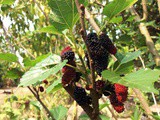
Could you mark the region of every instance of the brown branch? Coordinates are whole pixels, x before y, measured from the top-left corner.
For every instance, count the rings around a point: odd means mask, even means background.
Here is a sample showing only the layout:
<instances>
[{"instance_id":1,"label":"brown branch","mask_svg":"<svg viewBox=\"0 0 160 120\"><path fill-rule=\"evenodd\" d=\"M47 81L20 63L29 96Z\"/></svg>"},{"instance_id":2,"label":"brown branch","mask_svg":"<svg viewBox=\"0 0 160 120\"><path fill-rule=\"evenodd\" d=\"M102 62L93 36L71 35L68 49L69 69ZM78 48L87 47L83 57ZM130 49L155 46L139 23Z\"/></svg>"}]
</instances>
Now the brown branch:
<instances>
[{"instance_id":1,"label":"brown branch","mask_svg":"<svg viewBox=\"0 0 160 120\"><path fill-rule=\"evenodd\" d=\"M135 88L133 90L135 93L138 99L139 99L142 106L142 107L149 116L153 114L152 113L146 100L140 90L139 90Z\"/></svg>"},{"instance_id":2,"label":"brown branch","mask_svg":"<svg viewBox=\"0 0 160 120\"><path fill-rule=\"evenodd\" d=\"M34 90L31 89L31 87L28 86L28 88L32 93L34 96L40 103L43 107L47 113L48 115L47 114L48 118L51 117L53 119L51 120L56 120L54 118L47 107L46 106L41 100L39 96L38 92L35 87L34 89L33 87Z\"/></svg>"},{"instance_id":3,"label":"brown branch","mask_svg":"<svg viewBox=\"0 0 160 120\"><path fill-rule=\"evenodd\" d=\"M143 16L142 20L146 20L148 16L147 5L147 4L146 0L142 0L142 4L143 12Z\"/></svg>"},{"instance_id":4,"label":"brown branch","mask_svg":"<svg viewBox=\"0 0 160 120\"><path fill-rule=\"evenodd\" d=\"M90 66L91 74L91 79L93 87L90 92L91 92L92 101L93 109L93 113L94 119L98 119L97 118L99 114L99 102L98 95L96 91L95 80L95 74L94 63L91 57L91 52L86 42L86 34L87 36L86 31L84 19L84 15L86 14L85 12L85 8L82 4L80 5L78 0L75 0L76 5L78 12L80 16L80 20L81 26L82 27L81 30L81 34L86 46L88 53Z\"/></svg>"},{"instance_id":5,"label":"brown branch","mask_svg":"<svg viewBox=\"0 0 160 120\"><path fill-rule=\"evenodd\" d=\"M149 49L149 50L152 55L157 66L160 66L160 56L157 50L154 45L154 43L146 26L144 22L143 24L142 21L139 25L140 32L145 36L146 40L146 44ZM141 20L140 16L138 14L132 6L130 9L131 14L136 16L135 19L135 21L140 22Z\"/></svg>"},{"instance_id":6,"label":"brown branch","mask_svg":"<svg viewBox=\"0 0 160 120\"><path fill-rule=\"evenodd\" d=\"M158 7L159 13L160 15L160 0L157 0Z\"/></svg>"},{"instance_id":7,"label":"brown branch","mask_svg":"<svg viewBox=\"0 0 160 120\"><path fill-rule=\"evenodd\" d=\"M101 31L99 27L95 21L93 17L86 8L85 10L85 17L89 22L94 29L97 33L100 33Z\"/></svg>"}]
</instances>

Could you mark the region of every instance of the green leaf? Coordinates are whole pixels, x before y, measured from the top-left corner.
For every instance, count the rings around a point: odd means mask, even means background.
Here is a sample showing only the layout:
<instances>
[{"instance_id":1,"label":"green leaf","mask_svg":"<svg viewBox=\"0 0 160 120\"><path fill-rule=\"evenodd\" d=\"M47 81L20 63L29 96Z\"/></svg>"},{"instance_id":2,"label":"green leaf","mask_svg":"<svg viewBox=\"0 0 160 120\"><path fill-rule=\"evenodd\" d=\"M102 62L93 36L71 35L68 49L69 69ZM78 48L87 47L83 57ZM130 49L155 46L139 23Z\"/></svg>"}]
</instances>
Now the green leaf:
<instances>
[{"instance_id":1,"label":"green leaf","mask_svg":"<svg viewBox=\"0 0 160 120\"><path fill-rule=\"evenodd\" d=\"M102 72L102 77L105 78L105 79L115 83L119 83L118 82L121 78L119 75L112 71L106 70Z\"/></svg>"},{"instance_id":2,"label":"green leaf","mask_svg":"<svg viewBox=\"0 0 160 120\"><path fill-rule=\"evenodd\" d=\"M128 62L124 64L120 65L120 66L116 71L116 73L120 75L121 74L126 74L132 72L132 71L134 67L133 61L129 61L131 62Z\"/></svg>"},{"instance_id":3,"label":"green leaf","mask_svg":"<svg viewBox=\"0 0 160 120\"><path fill-rule=\"evenodd\" d=\"M17 56L13 54L9 53L0 53L0 61L3 60L9 62L17 62L18 60Z\"/></svg>"},{"instance_id":4,"label":"green leaf","mask_svg":"<svg viewBox=\"0 0 160 120\"><path fill-rule=\"evenodd\" d=\"M50 55L52 55L50 53L48 54L39 56L34 60L29 59L31 58L26 58L23 60L24 66L29 67L33 67L34 66L39 62L46 58ZM55 57L53 58L58 57L60 57L55 55L51 57ZM50 57L50 59L51 59L51 58Z\"/></svg>"},{"instance_id":5,"label":"green leaf","mask_svg":"<svg viewBox=\"0 0 160 120\"><path fill-rule=\"evenodd\" d=\"M52 92L56 92L58 90L62 88L61 82L61 78L58 80L54 81L52 85L51 85L46 89L46 93L50 93L52 90Z\"/></svg>"},{"instance_id":6,"label":"green leaf","mask_svg":"<svg viewBox=\"0 0 160 120\"><path fill-rule=\"evenodd\" d=\"M110 104L107 103L107 102L103 104L100 104L99 106L100 111L101 110Z\"/></svg>"},{"instance_id":7,"label":"green leaf","mask_svg":"<svg viewBox=\"0 0 160 120\"><path fill-rule=\"evenodd\" d=\"M132 5L136 2L138 1L136 0L114 0L114 1L108 4L104 7L103 14L107 16L109 20L110 20L121 12L126 9Z\"/></svg>"},{"instance_id":8,"label":"green leaf","mask_svg":"<svg viewBox=\"0 0 160 120\"><path fill-rule=\"evenodd\" d=\"M30 104L34 106L37 110L41 110L42 109L42 105L37 101L31 101Z\"/></svg>"},{"instance_id":9,"label":"green leaf","mask_svg":"<svg viewBox=\"0 0 160 120\"><path fill-rule=\"evenodd\" d=\"M123 64L131 61L138 57L141 53L141 51L134 51L136 52L131 52L126 54L124 58L122 59L120 64L122 65Z\"/></svg>"},{"instance_id":10,"label":"green leaf","mask_svg":"<svg viewBox=\"0 0 160 120\"><path fill-rule=\"evenodd\" d=\"M39 81L41 81L47 78L51 75L52 75L56 74L59 70L61 70L66 63L67 62L66 60L56 65L52 68L47 68L48 65L56 64L54 63L56 62L54 58L53 60L54 56L54 55L52 55L48 57L42 61L38 63L27 72L24 74L20 80L20 86L28 86L32 84L34 84Z\"/></svg>"},{"instance_id":11,"label":"green leaf","mask_svg":"<svg viewBox=\"0 0 160 120\"><path fill-rule=\"evenodd\" d=\"M57 30L54 26L49 26L42 28L36 32L41 32L55 34L61 34L61 32Z\"/></svg>"},{"instance_id":12,"label":"green leaf","mask_svg":"<svg viewBox=\"0 0 160 120\"><path fill-rule=\"evenodd\" d=\"M8 71L7 72L5 76L6 78L15 79L20 78L21 77L23 73L19 70L16 68L14 68Z\"/></svg>"},{"instance_id":13,"label":"green leaf","mask_svg":"<svg viewBox=\"0 0 160 120\"><path fill-rule=\"evenodd\" d=\"M108 22L112 23L118 23L122 22L123 19L122 16L118 16L118 17L111 18L113 19Z\"/></svg>"},{"instance_id":14,"label":"green leaf","mask_svg":"<svg viewBox=\"0 0 160 120\"><path fill-rule=\"evenodd\" d=\"M158 90L157 90L154 88L154 84L153 83L158 80L158 79L160 75L160 70L156 70L146 69L147 70L142 69L141 70L128 74L119 81L119 83L123 84L132 88L137 88L145 92L153 92L157 94L158 94Z\"/></svg>"},{"instance_id":15,"label":"green leaf","mask_svg":"<svg viewBox=\"0 0 160 120\"><path fill-rule=\"evenodd\" d=\"M62 120L66 115L68 110L66 110L68 109L64 107L60 105L60 106L57 107L50 110L51 113L56 120Z\"/></svg>"},{"instance_id":16,"label":"green leaf","mask_svg":"<svg viewBox=\"0 0 160 120\"><path fill-rule=\"evenodd\" d=\"M15 1L16 0L2 0L2 2L0 2L0 4L12 5Z\"/></svg>"},{"instance_id":17,"label":"green leaf","mask_svg":"<svg viewBox=\"0 0 160 120\"><path fill-rule=\"evenodd\" d=\"M136 108L135 108L133 116L131 116L132 120L139 120L140 118L141 112L138 107L137 105Z\"/></svg>"},{"instance_id":18,"label":"green leaf","mask_svg":"<svg viewBox=\"0 0 160 120\"><path fill-rule=\"evenodd\" d=\"M160 120L160 116L157 115L153 115L153 118L156 120Z\"/></svg>"},{"instance_id":19,"label":"green leaf","mask_svg":"<svg viewBox=\"0 0 160 120\"><path fill-rule=\"evenodd\" d=\"M61 33L62 33L63 30L67 29L72 30L73 27L77 21L79 17L78 14L76 6L74 0L49 0L48 4L50 8L51 8L53 13L50 15L51 19L51 24L55 27L51 29L54 29L57 33L57 31ZM81 0L78 2L83 3L85 2L85 0Z\"/></svg>"},{"instance_id":20,"label":"green leaf","mask_svg":"<svg viewBox=\"0 0 160 120\"><path fill-rule=\"evenodd\" d=\"M147 70L142 69L141 70L134 72L128 74L123 77L120 77L119 74L115 73L116 72L106 70L102 72L102 76L107 80L112 81L110 82L122 84L131 88L137 88L145 92L153 92L157 94L158 94L158 89L157 91L154 87L154 84L153 83L158 80L158 79L160 75L160 70L156 70L146 69Z\"/></svg>"}]
</instances>

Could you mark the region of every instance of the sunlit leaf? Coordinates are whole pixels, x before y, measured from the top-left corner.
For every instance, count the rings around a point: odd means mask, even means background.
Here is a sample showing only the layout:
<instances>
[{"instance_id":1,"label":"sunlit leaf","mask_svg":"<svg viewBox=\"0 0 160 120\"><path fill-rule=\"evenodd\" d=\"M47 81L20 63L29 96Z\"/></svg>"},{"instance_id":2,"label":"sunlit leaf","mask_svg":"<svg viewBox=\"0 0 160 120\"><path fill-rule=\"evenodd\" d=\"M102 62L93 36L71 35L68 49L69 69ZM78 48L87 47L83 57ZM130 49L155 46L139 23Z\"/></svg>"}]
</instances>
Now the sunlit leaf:
<instances>
[{"instance_id":1,"label":"sunlit leaf","mask_svg":"<svg viewBox=\"0 0 160 120\"><path fill-rule=\"evenodd\" d=\"M136 0L114 0L114 1L108 4L104 7L103 14L107 16L110 21L114 16L118 15L118 14L132 5L136 2L138 1Z\"/></svg>"},{"instance_id":2,"label":"sunlit leaf","mask_svg":"<svg viewBox=\"0 0 160 120\"><path fill-rule=\"evenodd\" d=\"M67 29L72 30L73 27L77 21L79 17L75 3L75 1L73 0L49 0L48 4L49 6L52 10L52 14L50 16L50 20L51 24L55 27L52 27L53 31L57 31L55 33L57 32L62 33L63 30ZM80 3L84 3L86 1L84 0L79 0Z\"/></svg>"},{"instance_id":3,"label":"sunlit leaf","mask_svg":"<svg viewBox=\"0 0 160 120\"><path fill-rule=\"evenodd\" d=\"M41 81L47 78L51 75L53 75L57 73L58 71L62 69L65 64L66 64L67 60L64 61L59 63L53 67L52 68L48 68L47 66L56 64L57 62L57 57L53 57L56 55L51 55L49 56L45 59L38 63L28 71L24 74L20 80L20 86L28 86L32 84L34 84L39 81Z\"/></svg>"},{"instance_id":4,"label":"sunlit leaf","mask_svg":"<svg viewBox=\"0 0 160 120\"><path fill-rule=\"evenodd\" d=\"M13 54L9 53L0 53L0 61L3 60L3 61L12 62L17 62L18 60L17 56Z\"/></svg>"}]
</instances>

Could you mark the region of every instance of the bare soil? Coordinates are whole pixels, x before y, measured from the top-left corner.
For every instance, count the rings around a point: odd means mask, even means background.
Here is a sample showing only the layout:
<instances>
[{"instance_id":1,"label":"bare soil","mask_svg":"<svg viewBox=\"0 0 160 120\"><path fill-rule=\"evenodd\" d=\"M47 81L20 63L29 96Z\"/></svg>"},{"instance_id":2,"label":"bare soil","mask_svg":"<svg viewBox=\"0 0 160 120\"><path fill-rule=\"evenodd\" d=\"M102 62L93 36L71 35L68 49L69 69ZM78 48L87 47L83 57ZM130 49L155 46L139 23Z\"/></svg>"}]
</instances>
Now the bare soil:
<instances>
[{"instance_id":1,"label":"bare soil","mask_svg":"<svg viewBox=\"0 0 160 120\"><path fill-rule=\"evenodd\" d=\"M28 88L17 87L13 87L11 88L6 88L0 89L0 105L4 104L5 99L9 97L14 94L14 95L19 96L23 95L21 96L26 95L31 95L32 94L29 90Z\"/></svg>"}]
</instances>

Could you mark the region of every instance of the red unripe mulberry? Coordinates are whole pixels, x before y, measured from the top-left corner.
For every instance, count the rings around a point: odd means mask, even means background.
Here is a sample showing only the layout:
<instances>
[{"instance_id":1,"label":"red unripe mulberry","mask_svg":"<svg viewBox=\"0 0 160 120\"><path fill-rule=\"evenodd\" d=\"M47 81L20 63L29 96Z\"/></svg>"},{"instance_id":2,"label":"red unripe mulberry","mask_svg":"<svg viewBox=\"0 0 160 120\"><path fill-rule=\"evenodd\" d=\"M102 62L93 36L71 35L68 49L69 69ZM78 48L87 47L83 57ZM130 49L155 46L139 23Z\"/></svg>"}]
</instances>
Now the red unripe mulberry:
<instances>
[{"instance_id":1,"label":"red unripe mulberry","mask_svg":"<svg viewBox=\"0 0 160 120\"><path fill-rule=\"evenodd\" d=\"M128 90L129 89L125 86L120 84L115 83L114 85L115 93L118 94L126 94L126 93Z\"/></svg>"},{"instance_id":2,"label":"red unripe mulberry","mask_svg":"<svg viewBox=\"0 0 160 120\"><path fill-rule=\"evenodd\" d=\"M115 112L122 113L124 110L124 104L122 103L114 103L116 104L112 104L113 108L117 111Z\"/></svg>"}]
</instances>

